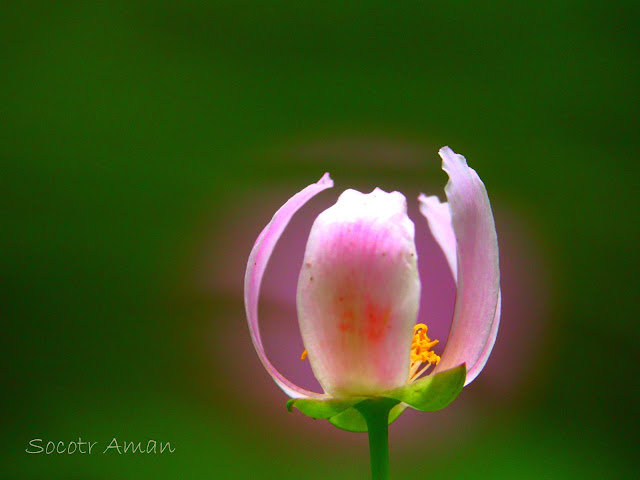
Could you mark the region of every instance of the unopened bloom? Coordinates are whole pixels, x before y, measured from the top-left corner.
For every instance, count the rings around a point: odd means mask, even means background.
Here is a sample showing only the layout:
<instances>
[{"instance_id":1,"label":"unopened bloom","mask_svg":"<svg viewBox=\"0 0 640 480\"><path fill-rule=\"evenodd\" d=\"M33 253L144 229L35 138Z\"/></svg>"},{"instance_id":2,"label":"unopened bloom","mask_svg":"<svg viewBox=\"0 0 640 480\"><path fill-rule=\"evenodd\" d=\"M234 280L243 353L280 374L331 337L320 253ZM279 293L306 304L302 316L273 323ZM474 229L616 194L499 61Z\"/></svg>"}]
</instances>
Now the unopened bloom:
<instances>
[{"instance_id":1,"label":"unopened bloom","mask_svg":"<svg viewBox=\"0 0 640 480\"><path fill-rule=\"evenodd\" d=\"M482 370L493 347L498 330L500 311L498 248L493 216L485 187L475 171L469 167L463 157L445 146L439 152L449 179L445 189L448 202L440 202L436 196L419 195L420 209L445 256L457 285L457 293L450 336L441 359L431 349L438 342L427 337L427 326L417 322L420 288L413 222L407 217L405 196L397 192L387 193L377 188L369 194L346 189L335 204L317 217L311 230L298 283L297 303L299 323L303 340L314 373L325 393L310 392L292 383L276 370L265 355L258 326L258 301L260 285L266 266L277 241L294 213L317 193L334 185L328 174L295 195L280 208L259 236L249 257L245 280L245 304L251 336L260 359L277 384L292 398L322 401L378 397L389 397L418 408L435 409L438 403L420 403L405 387L414 383L433 365L429 377L457 368L462 375L459 388L471 382Z\"/></svg>"}]
</instances>

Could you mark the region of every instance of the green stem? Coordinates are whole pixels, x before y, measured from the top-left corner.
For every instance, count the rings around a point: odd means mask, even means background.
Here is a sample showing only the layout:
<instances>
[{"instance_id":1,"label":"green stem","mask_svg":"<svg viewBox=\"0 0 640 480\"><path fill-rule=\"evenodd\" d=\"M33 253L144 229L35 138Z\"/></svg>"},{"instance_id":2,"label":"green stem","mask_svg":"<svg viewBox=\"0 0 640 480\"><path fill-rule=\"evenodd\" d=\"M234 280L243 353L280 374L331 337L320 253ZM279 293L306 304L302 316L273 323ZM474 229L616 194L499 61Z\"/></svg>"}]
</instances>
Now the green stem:
<instances>
[{"instance_id":1,"label":"green stem","mask_svg":"<svg viewBox=\"0 0 640 480\"><path fill-rule=\"evenodd\" d=\"M389 413L392 408L399 403L397 400L385 398L367 400L354 407L362 414L366 421L368 429L372 480L390 480L388 437L388 423Z\"/></svg>"}]
</instances>

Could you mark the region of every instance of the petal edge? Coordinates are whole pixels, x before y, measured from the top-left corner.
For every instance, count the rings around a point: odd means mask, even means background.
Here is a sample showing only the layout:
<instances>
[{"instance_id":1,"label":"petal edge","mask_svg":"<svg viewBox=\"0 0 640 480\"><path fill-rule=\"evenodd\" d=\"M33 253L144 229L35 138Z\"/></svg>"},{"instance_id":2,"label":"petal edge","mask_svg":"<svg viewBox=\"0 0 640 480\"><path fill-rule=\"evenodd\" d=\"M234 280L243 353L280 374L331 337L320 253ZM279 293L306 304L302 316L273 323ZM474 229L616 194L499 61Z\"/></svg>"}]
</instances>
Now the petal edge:
<instances>
[{"instance_id":1,"label":"petal edge","mask_svg":"<svg viewBox=\"0 0 640 480\"><path fill-rule=\"evenodd\" d=\"M501 310L501 291L499 291L498 297L498 301L494 318L489 336L480 356L474 366L468 371L465 386L472 382L480 373L486 364L493 348L496 340L500 322Z\"/></svg>"}]
</instances>

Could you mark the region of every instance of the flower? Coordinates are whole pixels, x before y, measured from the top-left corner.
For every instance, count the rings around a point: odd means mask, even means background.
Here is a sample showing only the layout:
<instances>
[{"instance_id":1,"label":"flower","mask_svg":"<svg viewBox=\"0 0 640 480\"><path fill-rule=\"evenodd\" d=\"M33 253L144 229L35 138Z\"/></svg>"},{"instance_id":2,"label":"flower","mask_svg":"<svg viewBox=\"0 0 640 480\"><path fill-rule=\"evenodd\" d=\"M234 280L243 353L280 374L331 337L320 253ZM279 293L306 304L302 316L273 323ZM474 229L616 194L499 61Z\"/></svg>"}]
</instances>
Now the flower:
<instances>
[{"instance_id":1,"label":"flower","mask_svg":"<svg viewBox=\"0 0 640 480\"><path fill-rule=\"evenodd\" d=\"M335 204L317 217L311 230L298 283L297 304L301 335L314 373L325 393L310 392L289 381L271 364L265 354L258 325L258 302L261 280L273 249L292 216L313 196L334 185L328 174L295 195L282 206L258 237L249 257L245 279L245 304L251 336L259 358L276 383L294 400L292 405L316 418L325 418L342 427L351 407L368 397L386 397L399 402L398 415L408 405L421 410L436 410L445 406L480 373L487 361L496 339L500 316L500 300L498 247L492 211L484 184L463 157L445 146L439 153L449 180L445 188L447 203L434 196L419 195L420 209L445 256L457 285L457 293L450 335L441 359L431 350L438 341L429 339L426 324L416 324L420 290L413 222L407 217L405 196L397 192L388 193L376 188L370 195L347 189ZM421 376L433 366L431 373Z\"/></svg>"}]
</instances>

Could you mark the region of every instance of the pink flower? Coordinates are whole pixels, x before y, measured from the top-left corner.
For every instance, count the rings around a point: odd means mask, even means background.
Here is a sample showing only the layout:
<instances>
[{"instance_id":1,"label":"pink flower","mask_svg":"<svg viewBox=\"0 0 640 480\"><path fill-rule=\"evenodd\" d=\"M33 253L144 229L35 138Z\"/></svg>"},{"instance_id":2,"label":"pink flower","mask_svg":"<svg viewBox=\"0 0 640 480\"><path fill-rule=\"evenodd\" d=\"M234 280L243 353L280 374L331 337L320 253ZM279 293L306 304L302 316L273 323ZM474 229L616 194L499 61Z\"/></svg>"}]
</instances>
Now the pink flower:
<instances>
[{"instance_id":1,"label":"pink flower","mask_svg":"<svg viewBox=\"0 0 640 480\"><path fill-rule=\"evenodd\" d=\"M427 220L431 231L444 253L458 287L451 331L441 359L430 350L437 341L430 341L424 324L416 325L420 291L413 222L407 217L405 196L397 192L387 193L377 188L368 195L349 189L341 195L336 204L318 215L311 230L298 283L297 305L300 331L314 373L325 393L314 393L295 385L278 372L265 355L258 325L258 300L261 281L273 249L292 216L314 195L334 185L328 174L295 195L280 208L259 236L249 257L245 279L245 305L252 340L262 363L278 385L293 399L313 400L308 404L295 404L298 408L323 402L339 407L310 415L320 418L331 418L366 397L387 397L402 402L400 412L408 405L418 409L435 410L447 404L480 373L490 355L498 330L500 311L498 248L493 216L485 187L475 171L468 167L465 158L445 146L439 152L449 179L445 189L448 202L441 203L436 196L419 195L420 210ZM431 373L420 379L421 375L431 369Z\"/></svg>"}]
</instances>

